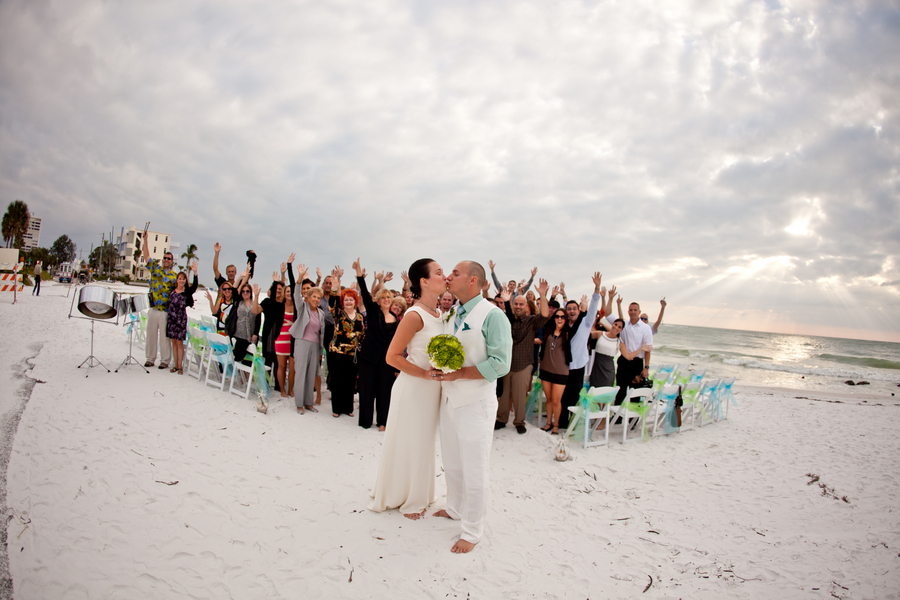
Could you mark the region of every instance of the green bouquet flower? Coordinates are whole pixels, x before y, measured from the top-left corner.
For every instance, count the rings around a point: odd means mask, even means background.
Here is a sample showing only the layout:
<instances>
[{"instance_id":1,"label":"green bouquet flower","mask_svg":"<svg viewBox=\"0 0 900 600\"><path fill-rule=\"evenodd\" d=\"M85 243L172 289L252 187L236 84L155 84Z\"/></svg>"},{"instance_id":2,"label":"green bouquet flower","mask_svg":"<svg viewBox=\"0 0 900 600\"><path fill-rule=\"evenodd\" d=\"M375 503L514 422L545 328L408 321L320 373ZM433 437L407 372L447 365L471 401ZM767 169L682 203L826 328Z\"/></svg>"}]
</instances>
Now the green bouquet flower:
<instances>
[{"instance_id":1,"label":"green bouquet flower","mask_svg":"<svg viewBox=\"0 0 900 600\"><path fill-rule=\"evenodd\" d=\"M465 360L465 352L462 344L455 336L446 334L433 336L427 345L427 352L429 359L429 363L436 369L438 369L445 373L451 373L461 368Z\"/></svg>"}]
</instances>

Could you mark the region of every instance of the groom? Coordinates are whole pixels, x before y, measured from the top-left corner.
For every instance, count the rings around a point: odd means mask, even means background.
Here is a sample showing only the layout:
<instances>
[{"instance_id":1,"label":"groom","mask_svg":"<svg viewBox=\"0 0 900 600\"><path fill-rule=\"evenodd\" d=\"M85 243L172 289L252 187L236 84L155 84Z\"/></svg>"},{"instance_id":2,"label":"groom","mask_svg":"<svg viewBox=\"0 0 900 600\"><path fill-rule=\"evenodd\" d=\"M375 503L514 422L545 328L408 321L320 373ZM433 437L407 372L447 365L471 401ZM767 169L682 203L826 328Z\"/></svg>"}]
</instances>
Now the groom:
<instances>
[{"instance_id":1,"label":"groom","mask_svg":"<svg viewBox=\"0 0 900 600\"><path fill-rule=\"evenodd\" d=\"M437 511L435 515L461 521L462 531L460 538L450 550L455 553L468 553L483 535L489 488L489 461L497 403L495 381L509 372L512 352L512 340L509 320L497 307L482 297L481 291L486 279L484 268L474 261L463 261L445 278L449 291L459 299L459 307L446 328L459 339L465 349L465 361L462 368L450 374L443 374L438 370L432 370L431 376L442 380L442 394L440 420L442 454L447 485L447 509Z\"/></svg>"}]
</instances>

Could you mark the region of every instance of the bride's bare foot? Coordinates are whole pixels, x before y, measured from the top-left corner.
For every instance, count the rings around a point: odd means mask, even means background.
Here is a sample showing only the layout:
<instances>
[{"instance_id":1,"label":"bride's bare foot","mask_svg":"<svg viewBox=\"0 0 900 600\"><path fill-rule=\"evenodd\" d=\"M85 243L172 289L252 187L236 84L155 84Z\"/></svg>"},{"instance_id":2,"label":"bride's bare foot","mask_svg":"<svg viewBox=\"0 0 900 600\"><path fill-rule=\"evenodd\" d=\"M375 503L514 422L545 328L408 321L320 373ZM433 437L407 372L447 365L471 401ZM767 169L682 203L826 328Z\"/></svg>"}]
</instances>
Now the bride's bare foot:
<instances>
[{"instance_id":1,"label":"bride's bare foot","mask_svg":"<svg viewBox=\"0 0 900 600\"><path fill-rule=\"evenodd\" d=\"M438 517L442 517L450 519L452 518L447 512L446 510L442 509L437 511L433 514L433 516Z\"/></svg>"},{"instance_id":2,"label":"bride's bare foot","mask_svg":"<svg viewBox=\"0 0 900 600\"><path fill-rule=\"evenodd\" d=\"M402 515L408 519L413 520L417 520L421 518L425 515L425 510L424 508L421 512L417 513L411 513L407 514L405 513Z\"/></svg>"},{"instance_id":3,"label":"bride's bare foot","mask_svg":"<svg viewBox=\"0 0 900 600\"><path fill-rule=\"evenodd\" d=\"M451 549L451 552L461 554L470 552L475 546L475 544L461 539L455 543Z\"/></svg>"}]
</instances>

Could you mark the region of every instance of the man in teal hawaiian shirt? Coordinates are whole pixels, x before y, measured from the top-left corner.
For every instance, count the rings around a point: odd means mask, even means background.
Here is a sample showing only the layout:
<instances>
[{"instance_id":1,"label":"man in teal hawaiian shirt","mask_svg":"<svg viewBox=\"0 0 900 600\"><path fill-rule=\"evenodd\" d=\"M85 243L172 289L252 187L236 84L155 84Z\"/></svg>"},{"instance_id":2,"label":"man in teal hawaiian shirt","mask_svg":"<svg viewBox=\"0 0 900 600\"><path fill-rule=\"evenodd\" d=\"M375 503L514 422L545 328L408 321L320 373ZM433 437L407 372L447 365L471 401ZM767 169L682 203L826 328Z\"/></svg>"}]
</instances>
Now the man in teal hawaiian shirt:
<instances>
[{"instance_id":1,"label":"man in teal hawaiian shirt","mask_svg":"<svg viewBox=\"0 0 900 600\"><path fill-rule=\"evenodd\" d=\"M145 367L152 367L155 363L158 344L161 362L158 369L164 369L168 368L172 353L171 343L166 336L167 311L170 291L174 288L177 275L172 269L174 256L169 251L165 252L162 261L162 266L156 259L150 260L149 244L147 242L148 233L145 229L143 237L142 253L151 276L150 283L150 298L151 306L148 313L145 348L146 352L146 358Z\"/></svg>"}]
</instances>

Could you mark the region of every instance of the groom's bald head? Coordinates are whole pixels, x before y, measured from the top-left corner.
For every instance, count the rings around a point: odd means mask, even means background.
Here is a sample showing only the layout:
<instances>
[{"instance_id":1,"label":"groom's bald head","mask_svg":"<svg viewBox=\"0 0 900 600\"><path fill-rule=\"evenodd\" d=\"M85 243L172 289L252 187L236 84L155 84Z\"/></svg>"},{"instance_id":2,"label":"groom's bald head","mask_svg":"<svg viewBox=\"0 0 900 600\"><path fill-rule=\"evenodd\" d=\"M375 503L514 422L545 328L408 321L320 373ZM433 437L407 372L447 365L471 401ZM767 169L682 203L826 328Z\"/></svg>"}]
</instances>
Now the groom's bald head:
<instances>
[{"instance_id":1,"label":"groom's bald head","mask_svg":"<svg viewBox=\"0 0 900 600\"><path fill-rule=\"evenodd\" d=\"M474 261L464 261L460 264L464 266L467 277L477 277L477 286L480 291L486 279L486 273L482 265Z\"/></svg>"}]
</instances>

